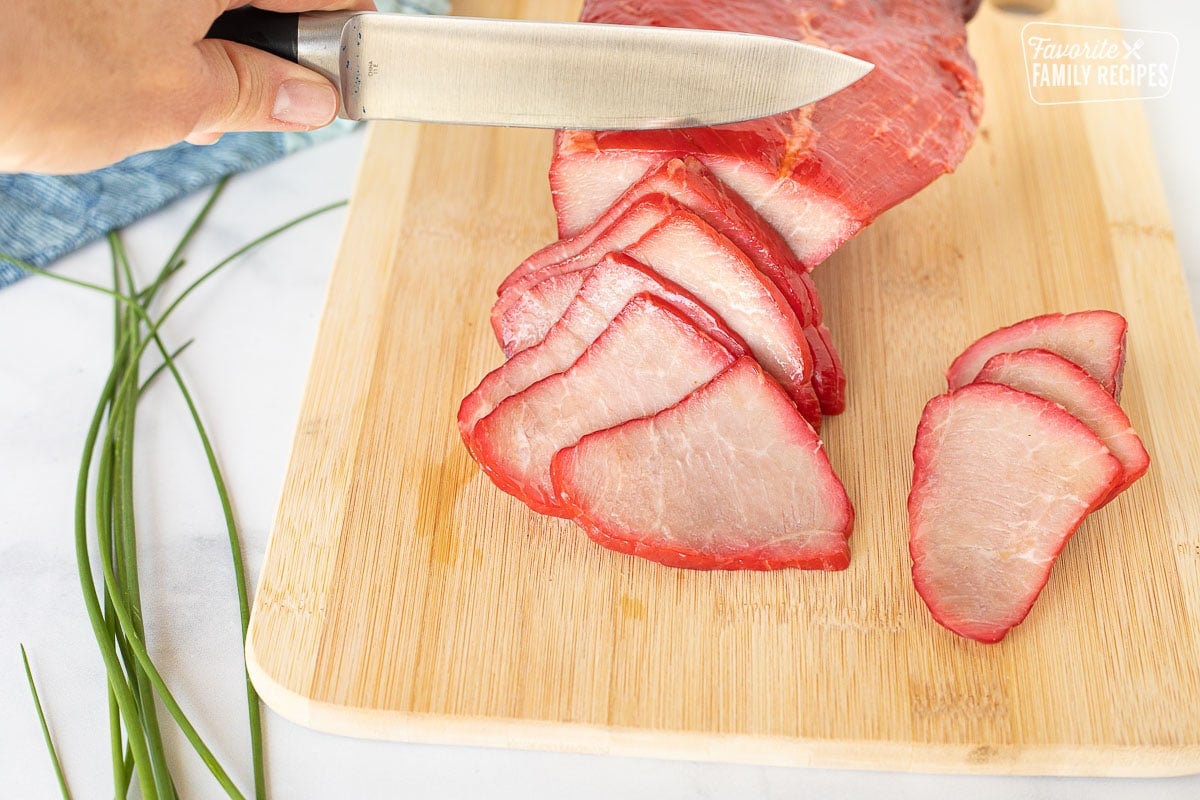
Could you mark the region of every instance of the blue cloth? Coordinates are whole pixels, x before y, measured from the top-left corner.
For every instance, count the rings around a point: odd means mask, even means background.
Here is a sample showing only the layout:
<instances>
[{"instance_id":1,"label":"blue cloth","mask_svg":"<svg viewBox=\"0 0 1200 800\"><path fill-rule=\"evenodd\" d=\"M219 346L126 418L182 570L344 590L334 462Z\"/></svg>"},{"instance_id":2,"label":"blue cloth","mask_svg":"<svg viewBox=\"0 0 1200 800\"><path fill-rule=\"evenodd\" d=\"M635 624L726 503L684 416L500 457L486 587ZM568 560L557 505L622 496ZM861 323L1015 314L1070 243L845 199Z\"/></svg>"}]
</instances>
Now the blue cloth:
<instances>
[{"instance_id":1,"label":"blue cloth","mask_svg":"<svg viewBox=\"0 0 1200 800\"><path fill-rule=\"evenodd\" d=\"M53 176L26 174L0 174L0 251L41 267L105 235L109 230L126 226L178 198L212 184L226 176L260 167L303 147L354 128L354 123L339 121L325 129L308 133L229 133L214 145L199 147L183 143L128 158L115 165L83 175ZM448 13L450 0L377 0L380 10L433 14ZM0 288L26 276L26 272L5 261L0 261Z\"/></svg>"}]
</instances>

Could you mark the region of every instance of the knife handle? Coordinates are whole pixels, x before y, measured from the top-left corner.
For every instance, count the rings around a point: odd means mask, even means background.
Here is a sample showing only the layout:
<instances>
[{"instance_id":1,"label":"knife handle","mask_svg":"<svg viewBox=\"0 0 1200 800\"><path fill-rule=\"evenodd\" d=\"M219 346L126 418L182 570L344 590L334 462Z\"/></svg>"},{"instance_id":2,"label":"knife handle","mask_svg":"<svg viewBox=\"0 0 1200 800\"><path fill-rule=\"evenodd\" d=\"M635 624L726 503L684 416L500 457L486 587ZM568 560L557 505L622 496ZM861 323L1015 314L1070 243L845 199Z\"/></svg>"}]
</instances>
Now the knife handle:
<instances>
[{"instance_id":1,"label":"knife handle","mask_svg":"<svg viewBox=\"0 0 1200 800\"><path fill-rule=\"evenodd\" d=\"M296 13L269 12L248 6L225 12L217 18L205 36L209 39L219 39L253 47L270 53L298 64L298 35L300 14Z\"/></svg>"}]
</instances>

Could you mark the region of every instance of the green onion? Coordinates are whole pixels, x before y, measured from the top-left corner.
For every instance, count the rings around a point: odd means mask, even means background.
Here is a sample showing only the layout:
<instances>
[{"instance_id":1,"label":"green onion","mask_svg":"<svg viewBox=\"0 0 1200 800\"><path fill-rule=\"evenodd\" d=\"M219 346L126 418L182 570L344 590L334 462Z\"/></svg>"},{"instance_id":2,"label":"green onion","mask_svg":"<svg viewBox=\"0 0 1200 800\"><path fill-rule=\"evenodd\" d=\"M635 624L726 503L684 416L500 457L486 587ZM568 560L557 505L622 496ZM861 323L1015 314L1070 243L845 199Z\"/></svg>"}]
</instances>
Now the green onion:
<instances>
[{"instance_id":1,"label":"green onion","mask_svg":"<svg viewBox=\"0 0 1200 800\"><path fill-rule=\"evenodd\" d=\"M65 800L70 800L70 794L59 757L51 736L24 645L20 644L20 650L29 687L39 720L45 743L49 753L61 793Z\"/></svg>"},{"instance_id":2,"label":"green onion","mask_svg":"<svg viewBox=\"0 0 1200 800\"><path fill-rule=\"evenodd\" d=\"M223 259L184 288L157 318L149 310L162 289L184 264L183 253L213 207L226 183L218 184L152 282L142 289L137 288L127 253L117 232L109 233L113 281L111 288L51 273L0 253L0 259L35 273L111 296L114 302L113 363L96 406L87 435L77 481L75 528L76 553L85 606L106 670L114 796L126 797L134 778L146 800L174 800L178 795L165 753L156 703L160 703L229 797L244 797L176 701L148 653L142 615L137 560L137 532L134 522L133 461L137 404L145 389L164 372L170 373L187 405L210 468L226 525L233 565L243 645L249 624L249 601L239 536L228 492L209 437L175 359L191 344L191 340L172 352L161 339L158 330L180 303L205 281L252 248L309 219L344 205L344 201L319 208L267 232ZM245 678L256 799L266 797L259 699L246 673ZM92 572L87 521L88 490L94 467L95 539L100 557L102 580L98 586ZM139 384L141 359L152 343L163 362ZM34 688L35 701L64 795L65 783Z\"/></svg>"}]
</instances>

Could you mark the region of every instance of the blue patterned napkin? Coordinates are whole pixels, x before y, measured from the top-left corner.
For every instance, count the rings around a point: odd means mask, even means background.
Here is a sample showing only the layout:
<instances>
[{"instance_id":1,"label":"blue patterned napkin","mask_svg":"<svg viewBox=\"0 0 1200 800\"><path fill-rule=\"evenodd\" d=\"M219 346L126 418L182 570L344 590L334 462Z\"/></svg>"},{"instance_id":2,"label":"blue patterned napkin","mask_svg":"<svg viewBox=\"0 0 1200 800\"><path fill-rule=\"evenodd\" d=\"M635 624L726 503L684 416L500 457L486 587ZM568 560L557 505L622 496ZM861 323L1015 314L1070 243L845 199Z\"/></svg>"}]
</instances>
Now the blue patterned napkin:
<instances>
[{"instance_id":1,"label":"blue patterned napkin","mask_svg":"<svg viewBox=\"0 0 1200 800\"><path fill-rule=\"evenodd\" d=\"M83 175L51 176L24 174L0 174L0 251L41 267L105 235L111 229L123 227L182 196L212 184L226 176L260 167L308 145L352 129L355 124L340 120L325 129L308 133L229 133L214 145L201 147L181 143L161 150L132 156L115 165ZM450 0L376 0L380 10L409 13L442 14L449 12ZM28 274L5 261L0 261L0 289Z\"/></svg>"}]
</instances>

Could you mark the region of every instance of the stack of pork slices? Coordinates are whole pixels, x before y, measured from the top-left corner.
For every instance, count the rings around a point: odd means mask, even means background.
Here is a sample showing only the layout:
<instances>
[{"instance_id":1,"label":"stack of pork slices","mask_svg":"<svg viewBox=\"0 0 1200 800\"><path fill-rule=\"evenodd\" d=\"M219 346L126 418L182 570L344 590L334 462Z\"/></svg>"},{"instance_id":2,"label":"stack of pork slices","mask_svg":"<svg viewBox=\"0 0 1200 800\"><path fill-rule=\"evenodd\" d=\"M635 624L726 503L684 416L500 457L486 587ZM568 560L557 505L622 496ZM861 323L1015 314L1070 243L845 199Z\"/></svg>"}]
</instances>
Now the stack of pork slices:
<instances>
[{"instance_id":1,"label":"stack of pork slices","mask_svg":"<svg viewBox=\"0 0 1200 800\"><path fill-rule=\"evenodd\" d=\"M818 437L822 416L841 413L845 405L845 378L809 271L876 216L958 165L973 138L982 106L974 66L967 52L963 0L712 0L588 0L584 21L734 30L784 36L847 52L877 65L865 79L815 105L761 120L714 128L631 132L559 132L550 174L561 239L526 258L501 284L491 321L507 360L462 402L458 425L467 447L496 485L542 513L573 519L600 545L670 565L700 569L846 568L854 511Z\"/></svg>"},{"instance_id":2,"label":"stack of pork slices","mask_svg":"<svg viewBox=\"0 0 1200 800\"><path fill-rule=\"evenodd\" d=\"M995 643L1026 618L1047 581L1056 558L1088 514L1112 501L1147 471L1150 457L1118 402L1126 353L1126 320L1114 311L1099 310L1038 316L988 334L967 348L947 369L948 392L928 401L915 436L913 481L908 503L914 586L938 622L958 635L986 643Z\"/></svg>"}]
</instances>

